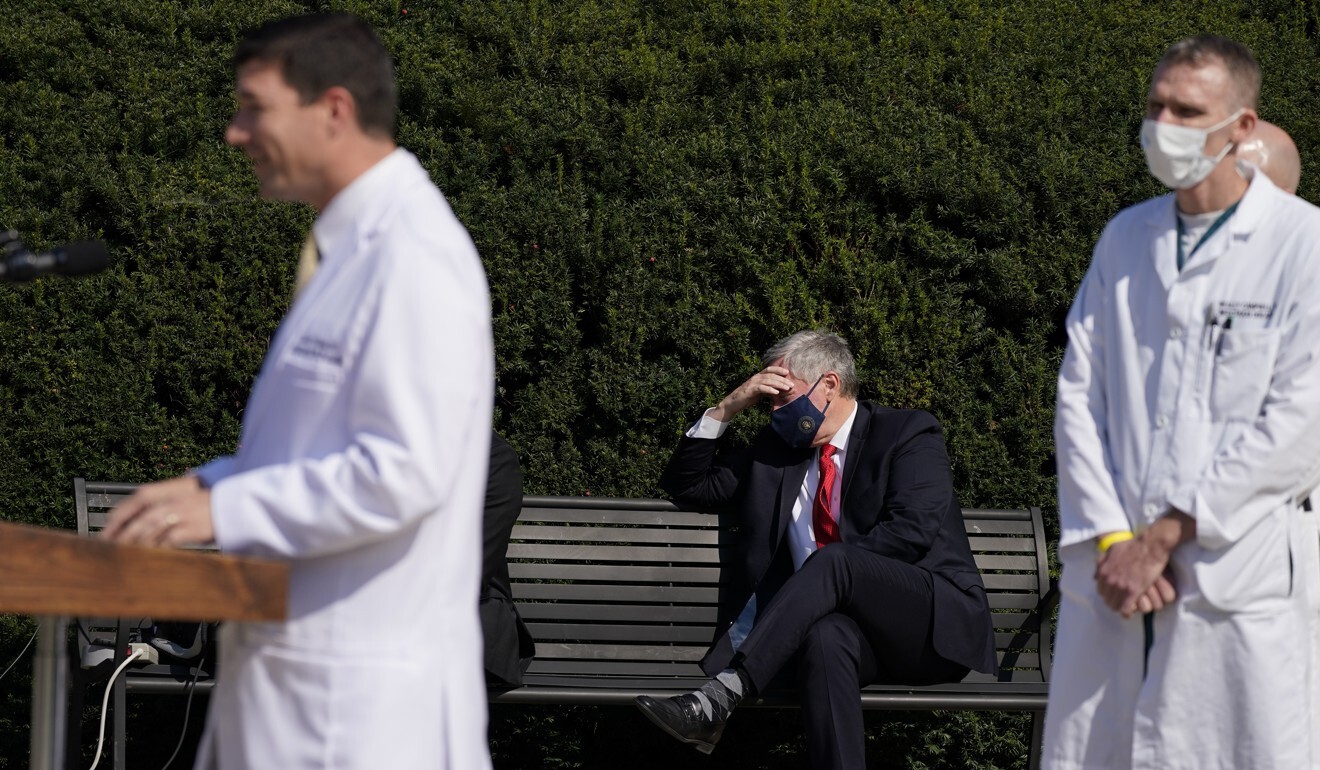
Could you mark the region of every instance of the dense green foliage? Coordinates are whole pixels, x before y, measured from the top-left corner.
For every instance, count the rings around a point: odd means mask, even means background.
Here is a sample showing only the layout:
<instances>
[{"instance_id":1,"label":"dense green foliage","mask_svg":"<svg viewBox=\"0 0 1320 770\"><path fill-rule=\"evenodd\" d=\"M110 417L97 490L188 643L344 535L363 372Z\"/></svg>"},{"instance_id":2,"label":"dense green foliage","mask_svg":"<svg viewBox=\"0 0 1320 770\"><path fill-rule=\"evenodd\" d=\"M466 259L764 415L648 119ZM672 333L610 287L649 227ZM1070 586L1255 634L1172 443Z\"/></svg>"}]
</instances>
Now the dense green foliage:
<instances>
[{"instance_id":1,"label":"dense green foliage","mask_svg":"<svg viewBox=\"0 0 1320 770\"><path fill-rule=\"evenodd\" d=\"M240 31L270 17L334 6L371 19L397 57L402 107L399 141L419 155L474 236L490 275L498 359L497 426L521 453L529 493L651 496L668 450L692 417L757 368L761 349L799 327L831 325L852 340L867 397L934 412L944 423L964 505L1052 506L1052 382L1062 349L1058 329L1102 224L1122 207L1156 193L1135 141L1150 70L1165 45L1186 34L1215 30L1253 47L1266 71L1261 114L1294 133L1306 167L1320 143L1316 3L1299 0L1217 2L1109 0L831 2L754 0L348 2L87 0L58 4L10 0L0 35L0 226L18 228L33 249L84 236L108 240L114 264L101 276L0 289L0 510L7 519L72 527L72 477L144 481L176 474L234 446L246 392L286 305L297 248L314 215L309 208L259 201L245 159L221 140L233 104L227 56ZM801 761L796 715L766 713L729 733L733 749L704 760L651 734L625 709L497 709L495 748L502 766L610 767L681 761L713 766L790 767ZM1011 767L1024 762L1021 716L869 714L877 765L918 768ZM26 753L26 664L0 683L0 768L21 767ZM0 666L19 653L31 625L11 618L0 628ZM765 416L744 417L734 432L744 438ZM1304 173L1301 196L1315 199L1315 177Z\"/></svg>"}]
</instances>

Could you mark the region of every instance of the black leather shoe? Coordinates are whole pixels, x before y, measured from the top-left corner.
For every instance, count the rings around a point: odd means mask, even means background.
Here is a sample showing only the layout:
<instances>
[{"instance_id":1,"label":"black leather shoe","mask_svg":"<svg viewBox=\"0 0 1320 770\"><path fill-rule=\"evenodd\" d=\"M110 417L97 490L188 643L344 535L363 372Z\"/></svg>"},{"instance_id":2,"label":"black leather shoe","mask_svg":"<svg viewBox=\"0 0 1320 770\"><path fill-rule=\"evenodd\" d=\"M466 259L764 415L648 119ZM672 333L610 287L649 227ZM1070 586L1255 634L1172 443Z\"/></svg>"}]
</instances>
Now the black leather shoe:
<instances>
[{"instance_id":1,"label":"black leather shoe","mask_svg":"<svg viewBox=\"0 0 1320 770\"><path fill-rule=\"evenodd\" d=\"M702 753L710 754L722 735L726 723L722 720L718 721L704 718L698 699L692 693L658 700L644 695L635 697L635 704L651 721L676 739L693 746Z\"/></svg>"}]
</instances>

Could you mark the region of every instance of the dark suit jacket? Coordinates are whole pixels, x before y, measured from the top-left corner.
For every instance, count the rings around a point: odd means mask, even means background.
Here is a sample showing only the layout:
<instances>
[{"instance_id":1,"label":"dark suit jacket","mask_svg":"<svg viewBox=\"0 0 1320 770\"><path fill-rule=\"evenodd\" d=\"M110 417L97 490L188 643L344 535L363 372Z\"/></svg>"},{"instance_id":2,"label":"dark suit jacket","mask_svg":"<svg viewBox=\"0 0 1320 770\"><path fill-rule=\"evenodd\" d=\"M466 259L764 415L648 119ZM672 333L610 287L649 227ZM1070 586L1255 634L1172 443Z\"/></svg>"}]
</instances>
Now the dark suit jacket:
<instances>
[{"instance_id":1,"label":"dark suit jacket","mask_svg":"<svg viewBox=\"0 0 1320 770\"><path fill-rule=\"evenodd\" d=\"M479 608L485 644L485 666L488 682L517 686L522 684L522 677L534 654L534 642L512 599L506 554L511 532L522 507L522 478L517 455L511 446L497 434L492 434L491 453L483 523L483 559L482 594Z\"/></svg>"},{"instance_id":2,"label":"dark suit jacket","mask_svg":"<svg viewBox=\"0 0 1320 770\"><path fill-rule=\"evenodd\" d=\"M987 673L997 670L993 632L983 583L968 544L960 507L953 494L951 471L939 421L924 411L890 409L859 400L843 467L841 540L926 569L931 573L933 588L933 646L936 653L947 660ZM725 511L728 523L737 526L733 563L724 564L728 582L717 638L702 665L709 671L726 667L733 653L726 630L755 591L761 610L793 571L784 546L796 496L816 451L792 449L767 427L746 450L716 457L716 441L683 437L661 478L661 486L684 505Z\"/></svg>"}]
</instances>

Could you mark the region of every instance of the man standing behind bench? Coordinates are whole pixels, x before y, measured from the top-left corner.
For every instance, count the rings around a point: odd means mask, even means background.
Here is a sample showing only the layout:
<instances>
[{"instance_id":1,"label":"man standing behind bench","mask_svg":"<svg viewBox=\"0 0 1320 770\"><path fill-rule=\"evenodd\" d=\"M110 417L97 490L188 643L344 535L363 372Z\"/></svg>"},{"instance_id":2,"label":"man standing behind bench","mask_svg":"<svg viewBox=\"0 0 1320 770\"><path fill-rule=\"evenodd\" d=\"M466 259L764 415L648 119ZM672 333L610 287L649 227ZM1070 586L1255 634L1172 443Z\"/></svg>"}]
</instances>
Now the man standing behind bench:
<instances>
[{"instance_id":1,"label":"man standing behind bench","mask_svg":"<svg viewBox=\"0 0 1320 770\"><path fill-rule=\"evenodd\" d=\"M225 138L251 157L264 198L307 201L320 213L312 229L322 265L296 299L273 341L247 405L239 449L178 479L145 486L113 512L105 534L115 540L156 546L215 541L223 550L290 561L289 618L285 623L225 624L220 635L221 665L197 766L224 769L401 768L470 770L488 768L481 638L478 617L482 514L491 427L493 356L487 285L474 245L422 167L392 140L396 98L390 57L369 26L349 15L304 16L268 24L241 41L234 57L238 106Z\"/></svg>"},{"instance_id":2,"label":"man standing behind bench","mask_svg":"<svg viewBox=\"0 0 1320 770\"><path fill-rule=\"evenodd\" d=\"M713 679L698 691L667 699L637 698L640 709L666 732L708 754L720 737L729 712L744 696L765 690L782 670L795 664L812 768L864 768L864 735L859 688L874 682L929 684L961 680L970 669L991 673L996 667L993 635L984 587L969 547L939 423L925 411L891 409L857 400L858 385L852 356L843 338L824 331L801 331L777 343L764 355L765 368L735 389L688 431L671 459L660 484L683 505L731 510L738 525L738 563L724 566L732 576L734 604L722 608L721 632L701 664ZM767 397L773 408L771 423L746 450L716 458L717 440L735 415Z\"/></svg>"},{"instance_id":3,"label":"man standing behind bench","mask_svg":"<svg viewBox=\"0 0 1320 770\"><path fill-rule=\"evenodd\" d=\"M1252 134L1262 73L1250 51L1234 41L1206 34L1177 42L1164 53L1152 77L1141 135L1149 170L1174 192L1122 210L1104 229L1067 320L1068 345L1059 379L1055 430L1059 468L1061 603L1045 731L1044 766L1061 769L1306 768L1314 761L1310 697L1305 685L1312 667L1307 599L1317 583L1314 536L1297 501L1320 463L1320 209L1280 190L1261 172L1244 179L1235 165L1236 146Z\"/></svg>"}]
</instances>

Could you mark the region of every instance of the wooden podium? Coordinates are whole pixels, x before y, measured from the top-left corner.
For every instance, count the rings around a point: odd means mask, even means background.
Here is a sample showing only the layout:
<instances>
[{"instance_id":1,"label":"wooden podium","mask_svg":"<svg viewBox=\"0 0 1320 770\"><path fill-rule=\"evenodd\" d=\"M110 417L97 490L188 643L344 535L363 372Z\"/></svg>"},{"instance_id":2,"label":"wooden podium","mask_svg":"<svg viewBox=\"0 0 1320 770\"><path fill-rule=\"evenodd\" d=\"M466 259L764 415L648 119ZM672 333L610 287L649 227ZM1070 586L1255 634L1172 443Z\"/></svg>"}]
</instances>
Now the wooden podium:
<instances>
[{"instance_id":1,"label":"wooden podium","mask_svg":"<svg viewBox=\"0 0 1320 770\"><path fill-rule=\"evenodd\" d=\"M30 770L64 770L63 761L67 680L66 642L68 618L83 616L151 617L162 620L209 621L268 621L285 619L288 565L212 553L118 545L66 531L0 522L0 612L35 615L38 621L38 643L34 665Z\"/></svg>"}]
</instances>

